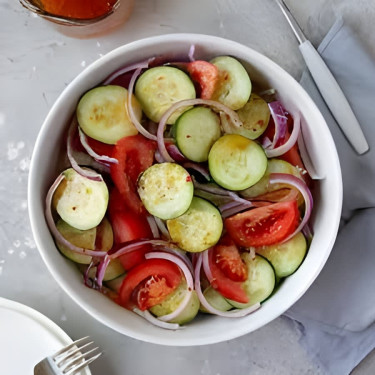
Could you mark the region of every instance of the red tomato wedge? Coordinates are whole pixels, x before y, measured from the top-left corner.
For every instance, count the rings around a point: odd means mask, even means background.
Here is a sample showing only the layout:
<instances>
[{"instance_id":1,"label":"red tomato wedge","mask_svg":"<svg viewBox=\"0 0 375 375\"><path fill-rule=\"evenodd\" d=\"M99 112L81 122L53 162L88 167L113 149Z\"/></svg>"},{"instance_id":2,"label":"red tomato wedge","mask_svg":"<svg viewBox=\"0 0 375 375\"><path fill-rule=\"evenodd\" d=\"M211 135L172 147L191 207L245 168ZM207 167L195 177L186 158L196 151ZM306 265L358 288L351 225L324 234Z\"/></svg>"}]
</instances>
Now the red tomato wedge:
<instances>
[{"instance_id":1,"label":"red tomato wedge","mask_svg":"<svg viewBox=\"0 0 375 375\"><path fill-rule=\"evenodd\" d=\"M136 214L144 213L144 208L136 190L136 186L138 175L152 165L156 148L156 142L147 139L141 135L139 135L124 137L117 142L113 151L112 157L117 159L120 163L111 165L111 177L114 183L121 195L127 207Z\"/></svg>"},{"instance_id":2,"label":"red tomato wedge","mask_svg":"<svg viewBox=\"0 0 375 375\"><path fill-rule=\"evenodd\" d=\"M218 79L219 73L218 69L215 65L210 63L206 61L197 60L187 64L187 70L192 80L198 83L201 89L200 98L205 99L211 99L215 89Z\"/></svg>"},{"instance_id":3,"label":"red tomato wedge","mask_svg":"<svg viewBox=\"0 0 375 375\"><path fill-rule=\"evenodd\" d=\"M237 214L225 220L225 227L231 237L237 245L245 247L255 247L266 246L281 242L283 240L297 228L300 219L300 215L296 200L276 203L265 206L252 209L242 213Z\"/></svg>"},{"instance_id":4,"label":"red tomato wedge","mask_svg":"<svg viewBox=\"0 0 375 375\"><path fill-rule=\"evenodd\" d=\"M214 248L214 259L216 264L221 271L229 278L234 281L245 281L247 278L247 271L245 263L241 259L239 250L233 241L229 236L224 236L220 241Z\"/></svg>"},{"instance_id":5,"label":"red tomato wedge","mask_svg":"<svg viewBox=\"0 0 375 375\"><path fill-rule=\"evenodd\" d=\"M131 309L138 305L139 308L144 310L155 304L159 303L179 285L182 279L182 275L180 269L173 263L167 260L161 259L149 259L130 270L126 276L120 288L119 292L118 303L126 308ZM133 293L135 290L137 295L136 298L137 302L134 302Z\"/></svg>"},{"instance_id":6,"label":"red tomato wedge","mask_svg":"<svg viewBox=\"0 0 375 375\"><path fill-rule=\"evenodd\" d=\"M119 245L123 243L139 239L151 238L152 236L151 230L146 218L144 215L136 215L120 202L122 198L117 189L116 188L111 191L109 208L110 218L114 235L114 240L115 244ZM126 254L120 255L119 260L126 271L143 262L145 253L151 250L151 246L147 245L144 245ZM118 202L121 203L116 206L114 202Z\"/></svg>"},{"instance_id":7,"label":"red tomato wedge","mask_svg":"<svg viewBox=\"0 0 375 375\"><path fill-rule=\"evenodd\" d=\"M246 293L242 287L242 281L235 281L228 277L221 269L216 262L216 258L215 254L214 249L208 249L208 259L211 272L213 278L210 282L212 287L215 289L226 298L236 301L240 303L248 303L249 301L248 297Z\"/></svg>"}]
</instances>

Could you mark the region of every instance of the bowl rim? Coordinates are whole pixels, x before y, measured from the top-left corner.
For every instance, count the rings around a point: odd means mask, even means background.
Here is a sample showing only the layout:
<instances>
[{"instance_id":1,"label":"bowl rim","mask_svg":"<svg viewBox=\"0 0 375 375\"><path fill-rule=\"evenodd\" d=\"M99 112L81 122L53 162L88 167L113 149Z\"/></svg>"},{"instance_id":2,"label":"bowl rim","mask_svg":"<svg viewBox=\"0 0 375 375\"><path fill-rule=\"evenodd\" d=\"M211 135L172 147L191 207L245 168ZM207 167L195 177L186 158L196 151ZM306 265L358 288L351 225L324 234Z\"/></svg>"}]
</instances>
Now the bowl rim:
<instances>
[{"instance_id":1,"label":"bowl rim","mask_svg":"<svg viewBox=\"0 0 375 375\"><path fill-rule=\"evenodd\" d=\"M31 159L28 181L28 197L29 217L32 231L36 245L45 264L62 289L82 308L90 315L105 325L127 336L150 343L175 346L188 346L212 344L237 338L262 327L281 315L295 303L307 290L317 277L327 261L335 241L339 226L341 213L343 191L340 165L336 147L328 127L319 109L305 90L294 78L280 66L268 57L247 46L229 39L200 33L173 33L143 38L120 46L110 51L89 65L72 80L60 94L48 113L42 125L36 140ZM299 90L302 99L308 103L320 121L326 127L325 141L329 143L333 163L335 168L337 188L334 199L336 214L332 223L332 232L324 254L319 261L309 279L289 303L285 306L276 308L273 312L268 314L268 318L260 321L252 326L233 329L229 332L218 332L213 335L203 335L194 339L184 339L183 335L176 335L169 331L171 334L154 335L141 333L118 324L102 314L80 298L79 294L58 271L57 266L49 262L40 229L42 219L38 214L38 200L33 197L37 193L33 188L38 177L38 171L37 161L42 155L43 144L46 140L47 131L51 126L51 122L69 93L80 82L86 80L97 69L132 50L140 50L153 44L164 43L170 43L180 41L187 43L192 40L196 41L197 46L200 42L204 46L211 42L225 46L223 50L230 45L234 48L242 51L242 55L246 55L259 60L270 66ZM95 80L96 84L101 81Z\"/></svg>"}]
</instances>

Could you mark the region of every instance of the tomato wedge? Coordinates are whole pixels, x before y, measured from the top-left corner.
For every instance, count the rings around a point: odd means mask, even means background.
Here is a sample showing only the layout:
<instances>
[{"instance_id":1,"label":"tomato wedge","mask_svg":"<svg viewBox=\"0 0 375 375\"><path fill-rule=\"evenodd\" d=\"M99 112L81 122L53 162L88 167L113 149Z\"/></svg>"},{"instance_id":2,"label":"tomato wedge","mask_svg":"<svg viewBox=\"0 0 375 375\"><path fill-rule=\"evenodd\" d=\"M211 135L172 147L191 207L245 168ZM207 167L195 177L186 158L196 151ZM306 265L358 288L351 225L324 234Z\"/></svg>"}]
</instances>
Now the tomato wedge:
<instances>
[{"instance_id":1,"label":"tomato wedge","mask_svg":"<svg viewBox=\"0 0 375 375\"><path fill-rule=\"evenodd\" d=\"M300 215L296 200L276 203L265 206L252 209L235 215L226 219L224 224L229 234L237 245L245 247L255 247L266 246L281 242L283 240L297 228L300 219Z\"/></svg>"},{"instance_id":2,"label":"tomato wedge","mask_svg":"<svg viewBox=\"0 0 375 375\"><path fill-rule=\"evenodd\" d=\"M218 69L215 65L210 63L206 61L197 60L187 64L187 70L192 80L198 83L201 89L200 98L205 99L211 99L215 89L218 79L219 73Z\"/></svg>"},{"instance_id":3,"label":"tomato wedge","mask_svg":"<svg viewBox=\"0 0 375 375\"><path fill-rule=\"evenodd\" d=\"M112 156L118 160L118 164L111 164L111 177L114 183L128 208L136 214L144 213L144 208L136 190L136 186L138 175L152 165L156 148L156 142L147 139L139 134L138 135L125 137L121 139L117 142L113 151Z\"/></svg>"},{"instance_id":4,"label":"tomato wedge","mask_svg":"<svg viewBox=\"0 0 375 375\"><path fill-rule=\"evenodd\" d=\"M226 235L220 241L214 248L214 260L220 270L229 278L234 281L245 281L247 278L247 271L245 263L241 259L239 250L233 241L230 237Z\"/></svg>"},{"instance_id":5,"label":"tomato wedge","mask_svg":"<svg viewBox=\"0 0 375 375\"><path fill-rule=\"evenodd\" d=\"M214 250L212 248L208 250L208 259L211 272L213 278L210 282L212 287L215 289L226 298L236 301L240 303L248 303L249 301L248 297L242 286L243 283L240 281L235 281L228 277L221 269L216 262L216 259Z\"/></svg>"},{"instance_id":6,"label":"tomato wedge","mask_svg":"<svg viewBox=\"0 0 375 375\"><path fill-rule=\"evenodd\" d=\"M148 308L155 304L159 303L179 285L182 279L182 275L180 270L177 265L167 260L161 259L147 259L142 263L131 269L126 276L120 288L119 292L118 303L128 309L132 309L136 306L143 310ZM137 295L133 297L133 292Z\"/></svg>"},{"instance_id":7,"label":"tomato wedge","mask_svg":"<svg viewBox=\"0 0 375 375\"><path fill-rule=\"evenodd\" d=\"M107 156L111 157L113 152L114 146L109 144L106 144L97 140L94 139L86 135L87 142L90 147L99 155L103 156Z\"/></svg>"}]
</instances>

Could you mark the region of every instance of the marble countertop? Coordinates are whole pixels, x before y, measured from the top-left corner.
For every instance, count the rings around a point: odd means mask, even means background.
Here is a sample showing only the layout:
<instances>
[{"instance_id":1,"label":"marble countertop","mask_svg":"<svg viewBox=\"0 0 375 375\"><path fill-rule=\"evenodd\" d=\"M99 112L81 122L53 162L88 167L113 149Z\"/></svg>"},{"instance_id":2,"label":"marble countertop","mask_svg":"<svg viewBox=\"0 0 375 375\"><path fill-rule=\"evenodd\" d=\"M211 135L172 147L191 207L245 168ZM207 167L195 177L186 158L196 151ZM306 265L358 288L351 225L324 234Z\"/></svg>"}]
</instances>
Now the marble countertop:
<instances>
[{"instance_id":1,"label":"marble countertop","mask_svg":"<svg viewBox=\"0 0 375 375\"><path fill-rule=\"evenodd\" d=\"M92 373L112 375L129 374L163 374L241 375L245 374L264 375L323 374L323 370L309 360L309 355L299 344L299 333L287 318L280 317L257 331L234 340L213 345L187 348L158 346L134 340L117 333L93 319L71 300L56 283L44 264L34 243L28 218L27 195L27 180L31 154L39 129L51 106L68 83L88 65L115 47L143 37L168 33L191 32L215 35L238 41L266 55L279 64L298 80L305 67L295 38L275 2L270 0L136 0L134 11L129 21L114 33L102 37L84 40L73 39L59 34L44 21L25 10L17 1L0 0L0 173L0 296L20 302L36 309L54 321L72 338L90 335L106 354L92 365ZM340 15L353 27L375 55L375 8L372 0L285 0L308 37L316 47L336 19Z\"/></svg>"}]
</instances>

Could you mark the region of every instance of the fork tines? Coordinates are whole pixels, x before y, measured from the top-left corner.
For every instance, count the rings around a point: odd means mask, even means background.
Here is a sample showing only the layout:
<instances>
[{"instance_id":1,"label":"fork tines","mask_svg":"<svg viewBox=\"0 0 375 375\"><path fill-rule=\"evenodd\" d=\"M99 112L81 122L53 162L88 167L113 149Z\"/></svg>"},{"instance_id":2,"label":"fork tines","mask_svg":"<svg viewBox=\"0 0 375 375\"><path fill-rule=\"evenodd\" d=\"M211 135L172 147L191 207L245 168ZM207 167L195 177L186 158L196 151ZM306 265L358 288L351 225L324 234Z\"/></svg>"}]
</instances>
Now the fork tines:
<instances>
[{"instance_id":1,"label":"fork tines","mask_svg":"<svg viewBox=\"0 0 375 375\"><path fill-rule=\"evenodd\" d=\"M93 344L93 341L84 344L82 343L90 337L88 336L82 338L75 341L66 347L54 354L52 358L56 365L64 374L69 375L73 375L75 374L86 366L87 366L99 357L102 353L100 352L95 354L99 347L96 347L87 351L83 351L83 348L87 350L89 346ZM82 344L84 345L79 346L78 344Z\"/></svg>"}]
</instances>

